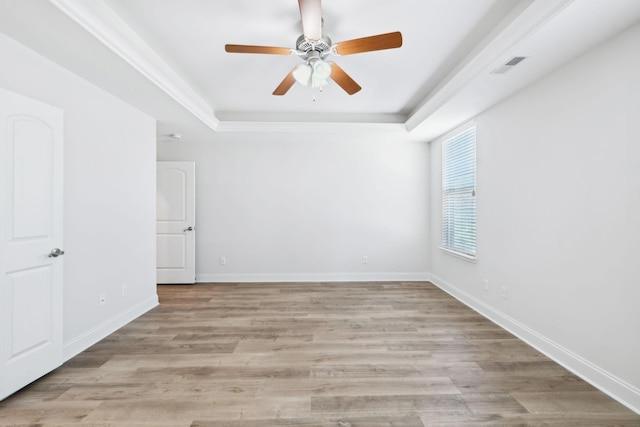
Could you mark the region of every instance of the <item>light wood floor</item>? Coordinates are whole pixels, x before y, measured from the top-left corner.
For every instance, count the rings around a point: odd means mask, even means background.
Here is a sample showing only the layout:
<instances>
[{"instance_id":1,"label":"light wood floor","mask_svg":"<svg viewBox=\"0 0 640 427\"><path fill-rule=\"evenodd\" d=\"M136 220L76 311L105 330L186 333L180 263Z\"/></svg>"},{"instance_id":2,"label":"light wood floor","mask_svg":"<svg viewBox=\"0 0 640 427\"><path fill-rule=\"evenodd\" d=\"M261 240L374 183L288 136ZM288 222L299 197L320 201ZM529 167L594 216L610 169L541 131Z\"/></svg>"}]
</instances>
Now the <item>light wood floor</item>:
<instances>
[{"instance_id":1,"label":"light wood floor","mask_svg":"<svg viewBox=\"0 0 640 427\"><path fill-rule=\"evenodd\" d=\"M314 427L530 426L640 426L640 417L428 283L229 284L158 287L161 305L66 363L61 368L0 403L0 426L107 426L254 427L287 426Z\"/></svg>"}]
</instances>

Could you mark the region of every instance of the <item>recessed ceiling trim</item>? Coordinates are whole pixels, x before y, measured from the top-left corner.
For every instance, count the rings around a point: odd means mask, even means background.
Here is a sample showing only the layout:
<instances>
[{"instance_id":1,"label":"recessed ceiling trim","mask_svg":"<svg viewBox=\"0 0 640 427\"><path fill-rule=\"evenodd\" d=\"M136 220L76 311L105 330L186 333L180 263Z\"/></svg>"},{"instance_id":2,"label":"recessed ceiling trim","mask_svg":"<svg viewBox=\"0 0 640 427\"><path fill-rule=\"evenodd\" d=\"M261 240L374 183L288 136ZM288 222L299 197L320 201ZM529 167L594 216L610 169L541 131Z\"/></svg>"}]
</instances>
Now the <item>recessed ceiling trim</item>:
<instances>
[{"instance_id":1,"label":"recessed ceiling trim","mask_svg":"<svg viewBox=\"0 0 640 427\"><path fill-rule=\"evenodd\" d=\"M149 46L114 12L101 0L48 0L133 67L139 72L211 129L216 130L219 123L210 105L206 102Z\"/></svg>"},{"instance_id":2,"label":"recessed ceiling trim","mask_svg":"<svg viewBox=\"0 0 640 427\"><path fill-rule=\"evenodd\" d=\"M503 20L502 25L490 34L461 62L423 102L410 116L406 122L407 130L410 132L414 130L460 92L465 86L483 73L508 51L544 25L551 18L571 4L575 0L531 0L522 2L519 7Z\"/></svg>"},{"instance_id":3,"label":"recessed ceiling trim","mask_svg":"<svg viewBox=\"0 0 640 427\"><path fill-rule=\"evenodd\" d=\"M217 132L310 132L319 133L342 132L365 132L369 131L380 132L396 132L407 133L404 123L340 123L334 122L330 123L326 122L253 122L221 121L217 128Z\"/></svg>"},{"instance_id":4,"label":"recessed ceiling trim","mask_svg":"<svg viewBox=\"0 0 640 427\"><path fill-rule=\"evenodd\" d=\"M240 112L218 111L217 116L220 122L249 122L262 123L266 122L273 123L341 123L370 124L374 125L383 124L400 124L404 126L404 122L408 119L406 115L393 113L352 113L344 112L332 113L320 112L310 113L288 112L284 113L274 112L262 112L258 111L250 112Z\"/></svg>"}]
</instances>

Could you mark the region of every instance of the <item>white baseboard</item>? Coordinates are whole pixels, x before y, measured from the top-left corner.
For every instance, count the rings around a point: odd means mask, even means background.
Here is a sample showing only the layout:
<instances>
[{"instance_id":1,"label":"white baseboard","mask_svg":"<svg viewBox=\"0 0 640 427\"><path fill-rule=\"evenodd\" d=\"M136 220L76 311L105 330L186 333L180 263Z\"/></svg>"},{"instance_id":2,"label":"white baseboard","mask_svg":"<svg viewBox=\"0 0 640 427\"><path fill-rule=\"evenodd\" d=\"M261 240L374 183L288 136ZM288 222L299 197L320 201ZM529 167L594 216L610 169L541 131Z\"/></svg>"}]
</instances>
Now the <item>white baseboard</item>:
<instances>
[{"instance_id":1,"label":"white baseboard","mask_svg":"<svg viewBox=\"0 0 640 427\"><path fill-rule=\"evenodd\" d=\"M158 305L158 296L155 295L151 297L108 320L102 323L69 341L64 343L63 350L63 356L65 362L85 350L117 330Z\"/></svg>"},{"instance_id":2,"label":"white baseboard","mask_svg":"<svg viewBox=\"0 0 640 427\"><path fill-rule=\"evenodd\" d=\"M196 275L196 283L255 283L278 282L349 282L372 281L427 281L431 278L430 274L422 272L410 273L386 273L381 273L277 273L225 274L200 274Z\"/></svg>"},{"instance_id":3,"label":"white baseboard","mask_svg":"<svg viewBox=\"0 0 640 427\"><path fill-rule=\"evenodd\" d=\"M436 276L431 275L431 282L455 298L519 338L573 373L640 415L640 389L628 383L551 340L539 333L457 287Z\"/></svg>"}]
</instances>

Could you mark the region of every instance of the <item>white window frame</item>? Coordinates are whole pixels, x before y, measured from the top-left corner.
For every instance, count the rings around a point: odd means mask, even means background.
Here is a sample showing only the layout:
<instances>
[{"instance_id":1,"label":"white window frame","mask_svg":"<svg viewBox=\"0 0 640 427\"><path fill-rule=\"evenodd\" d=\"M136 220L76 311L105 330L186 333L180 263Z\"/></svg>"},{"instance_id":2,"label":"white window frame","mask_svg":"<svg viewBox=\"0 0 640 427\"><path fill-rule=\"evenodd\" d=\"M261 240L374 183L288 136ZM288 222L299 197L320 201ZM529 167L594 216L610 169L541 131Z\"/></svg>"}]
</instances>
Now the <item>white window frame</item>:
<instances>
[{"instance_id":1,"label":"white window frame","mask_svg":"<svg viewBox=\"0 0 640 427\"><path fill-rule=\"evenodd\" d=\"M468 261L475 262L477 258L477 213L476 192L477 182L476 159L476 125L474 121L457 129L443 138L442 143L442 200L441 251L453 255ZM457 234L455 230L460 230Z\"/></svg>"}]
</instances>

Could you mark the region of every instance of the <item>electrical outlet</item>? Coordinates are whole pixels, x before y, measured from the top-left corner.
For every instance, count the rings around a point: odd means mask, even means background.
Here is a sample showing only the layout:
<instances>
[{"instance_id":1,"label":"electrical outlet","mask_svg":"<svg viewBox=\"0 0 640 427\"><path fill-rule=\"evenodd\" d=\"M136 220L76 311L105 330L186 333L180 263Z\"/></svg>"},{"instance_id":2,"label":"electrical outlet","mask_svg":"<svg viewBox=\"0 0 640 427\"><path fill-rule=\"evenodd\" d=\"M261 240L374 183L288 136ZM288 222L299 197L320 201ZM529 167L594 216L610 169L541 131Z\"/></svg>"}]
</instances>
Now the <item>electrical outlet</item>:
<instances>
[{"instance_id":1,"label":"electrical outlet","mask_svg":"<svg viewBox=\"0 0 640 427\"><path fill-rule=\"evenodd\" d=\"M501 289L501 298L505 300L507 299L507 288L506 286L502 286Z\"/></svg>"},{"instance_id":2,"label":"electrical outlet","mask_svg":"<svg viewBox=\"0 0 640 427\"><path fill-rule=\"evenodd\" d=\"M362 264L368 264L368 258L367 256L363 256L362 259Z\"/></svg>"},{"instance_id":3,"label":"electrical outlet","mask_svg":"<svg viewBox=\"0 0 640 427\"><path fill-rule=\"evenodd\" d=\"M106 294L104 293L100 293L98 297L99 302L99 306L104 306L106 303Z\"/></svg>"},{"instance_id":4,"label":"electrical outlet","mask_svg":"<svg viewBox=\"0 0 640 427\"><path fill-rule=\"evenodd\" d=\"M485 292L489 292L489 281L488 279L484 279L483 282L483 289Z\"/></svg>"},{"instance_id":5,"label":"electrical outlet","mask_svg":"<svg viewBox=\"0 0 640 427\"><path fill-rule=\"evenodd\" d=\"M226 265L226 257L222 256L224 257L220 257L220 264L222 265Z\"/></svg>"},{"instance_id":6,"label":"electrical outlet","mask_svg":"<svg viewBox=\"0 0 640 427\"><path fill-rule=\"evenodd\" d=\"M127 296L128 292L128 286L125 284L126 285L122 285L121 290L121 296L123 297Z\"/></svg>"}]
</instances>

